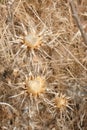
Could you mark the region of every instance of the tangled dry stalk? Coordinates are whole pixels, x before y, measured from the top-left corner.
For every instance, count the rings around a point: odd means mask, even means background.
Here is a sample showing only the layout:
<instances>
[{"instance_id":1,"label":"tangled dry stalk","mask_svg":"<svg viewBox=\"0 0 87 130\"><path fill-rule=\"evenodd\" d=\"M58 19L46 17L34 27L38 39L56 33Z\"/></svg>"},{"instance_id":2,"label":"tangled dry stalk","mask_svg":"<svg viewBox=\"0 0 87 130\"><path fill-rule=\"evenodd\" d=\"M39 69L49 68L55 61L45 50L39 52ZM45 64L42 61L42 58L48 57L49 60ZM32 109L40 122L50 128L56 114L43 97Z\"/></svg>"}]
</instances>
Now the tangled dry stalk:
<instances>
[{"instance_id":1,"label":"tangled dry stalk","mask_svg":"<svg viewBox=\"0 0 87 130\"><path fill-rule=\"evenodd\" d=\"M86 35L87 29L87 4L86 0L29 0L1 0L0 3L0 130L63 130L87 130L87 39ZM73 19L73 14L76 16Z\"/></svg>"}]
</instances>

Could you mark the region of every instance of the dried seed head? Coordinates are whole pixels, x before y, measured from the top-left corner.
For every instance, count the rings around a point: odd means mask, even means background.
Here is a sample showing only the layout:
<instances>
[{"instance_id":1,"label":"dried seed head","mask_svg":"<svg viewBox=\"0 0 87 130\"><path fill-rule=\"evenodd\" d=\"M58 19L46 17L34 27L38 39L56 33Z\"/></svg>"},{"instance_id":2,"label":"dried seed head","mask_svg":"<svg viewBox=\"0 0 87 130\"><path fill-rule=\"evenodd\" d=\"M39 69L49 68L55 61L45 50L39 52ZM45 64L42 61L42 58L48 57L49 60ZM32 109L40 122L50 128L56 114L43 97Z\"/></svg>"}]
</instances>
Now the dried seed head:
<instances>
[{"instance_id":1,"label":"dried seed head","mask_svg":"<svg viewBox=\"0 0 87 130\"><path fill-rule=\"evenodd\" d=\"M56 106L60 111L64 111L66 108L70 108L69 104L70 105L69 103L70 99L70 97L66 97L65 95L60 94L60 95L55 97L54 102Z\"/></svg>"},{"instance_id":2,"label":"dried seed head","mask_svg":"<svg viewBox=\"0 0 87 130\"><path fill-rule=\"evenodd\" d=\"M37 77L30 80L28 79L26 82L26 88L28 93L32 93L32 94L37 96L38 95L45 92L46 86L46 82L44 78L42 77L38 77L40 76Z\"/></svg>"},{"instance_id":3,"label":"dried seed head","mask_svg":"<svg viewBox=\"0 0 87 130\"><path fill-rule=\"evenodd\" d=\"M42 44L41 39L42 38L34 34L28 34L30 35L26 35L23 40L23 44L24 44L30 49L35 49L40 48L38 47Z\"/></svg>"}]
</instances>

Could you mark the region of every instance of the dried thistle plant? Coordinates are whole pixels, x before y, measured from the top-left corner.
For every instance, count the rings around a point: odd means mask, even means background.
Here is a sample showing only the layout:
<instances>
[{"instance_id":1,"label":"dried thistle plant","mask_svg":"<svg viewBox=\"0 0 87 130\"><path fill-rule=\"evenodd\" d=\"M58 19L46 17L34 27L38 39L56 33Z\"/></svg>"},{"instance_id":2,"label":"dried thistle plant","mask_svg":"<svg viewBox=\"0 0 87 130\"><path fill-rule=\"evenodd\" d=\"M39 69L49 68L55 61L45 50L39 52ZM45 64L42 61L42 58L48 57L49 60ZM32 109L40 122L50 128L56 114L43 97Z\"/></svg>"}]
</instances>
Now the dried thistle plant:
<instances>
[{"instance_id":1,"label":"dried thistle plant","mask_svg":"<svg viewBox=\"0 0 87 130\"><path fill-rule=\"evenodd\" d=\"M14 0L16 1L1 1L0 6L0 98L1 106L6 106L10 110L12 117L7 120L0 112L2 118L0 120L0 129L18 129L45 130L43 129L52 130L76 130L81 129L85 130L86 126L87 108L86 110L87 98L86 99L87 91L87 64L86 59L87 55L86 51L86 47L83 43L81 35L73 20L72 15L68 1L64 0L39 0L25 0L21 1ZM79 6L83 11L84 4L84 0L81 2L79 1L78 9L80 14ZM12 107L18 110L19 115L14 116ZM84 22L85 24L85 18L83 18ZM11 106L8 105L11 104Z\"/></svg>"},{"instance_id":2,"label":"dried thistle plant","mask_svg":"<svg viewBox=\"0 0 87 130\"><path fill-rule=\"evenodd\" d=\"M25 36L23 40L23 44L26 46L28 47L26 48L32 49L36 49L40 47L41 43L41 37L38 36L33 34L28 34L30 35Z\"/></svg>"},{"instance_id":3,"label":"dried thistle plant","mask_svg":"<svg viewBox=\"0 0 87 130\"><path fill-rule=\"evenodd\" d=\"M67 110L67 108L72 109L70 106L69 101L70 101L70 97L66 97L65 95L60 94L60 95L55 97L54 101L56 106L59 110L63 112L66 108Z\"/></svg>"},{"instance_id":4,"label":"dried thistle plant","mask_svg":"<svg viewBox=\"0 0 87 130\"><path fill-rule=\"evenodd\" d=\"M31 93L33 93L31 94L36 96L41 94L42 92L43 94L46 88L46 82L44 78L39 76L37 77L30 79L32 80L27 79L26 82L26 86L25 84L26 88L26 89L29 94Z\"/></svg>"}]
</instances>

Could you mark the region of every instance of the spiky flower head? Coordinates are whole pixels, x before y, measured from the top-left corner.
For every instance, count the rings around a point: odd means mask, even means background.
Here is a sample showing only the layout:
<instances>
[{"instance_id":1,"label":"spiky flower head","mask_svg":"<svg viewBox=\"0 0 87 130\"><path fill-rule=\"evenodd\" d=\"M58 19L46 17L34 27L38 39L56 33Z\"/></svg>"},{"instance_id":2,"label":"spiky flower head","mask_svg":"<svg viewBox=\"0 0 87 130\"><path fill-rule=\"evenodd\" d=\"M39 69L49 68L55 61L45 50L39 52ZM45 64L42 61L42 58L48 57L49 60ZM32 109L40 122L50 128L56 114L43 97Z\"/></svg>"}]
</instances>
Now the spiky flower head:
<instances>
[{"instance_id":1,"label":"spiky flower head","mask_svg":"<svg viewBox=\"0 0 87 130\"><path fill-rule=\"evenodd\" d=\"M61 111L63 111L67 109L68 108L72 109L71 108L70 105L69 101L70 103L71 98L66 96L67 95L60 94L56 96L54 100L54 101L56 108L60 110Z\"/></svg>"},{"instance_id":2,"label":"spiky flower head","mask_svg":"<svg viewBox=\"0 0 87 130\"><path fill-rule=\"evenodd\" d=\"M44 77L37 76L37 77L34 78L34 77L30 79L28 78L26 81L26 87L27 91L30 95L30 93L33 93L31 94L36 96L40 94L45 92L46 88L46 82Z\"/></svg>"},{"instance_id":3,"label":"spiky flower head","mask_svg":"<svg viewBox=\"0 0 87 130\"><path fill-rule=\"evenodd\" d=\"M27 48L31 49L35 49L39 48L42 43L41 41L41 37L35 34L31 33L32 34L29 34L25 36L24 35L23 42L23 43L26 47L27 45Z\"/></svg>"}]
</instances>

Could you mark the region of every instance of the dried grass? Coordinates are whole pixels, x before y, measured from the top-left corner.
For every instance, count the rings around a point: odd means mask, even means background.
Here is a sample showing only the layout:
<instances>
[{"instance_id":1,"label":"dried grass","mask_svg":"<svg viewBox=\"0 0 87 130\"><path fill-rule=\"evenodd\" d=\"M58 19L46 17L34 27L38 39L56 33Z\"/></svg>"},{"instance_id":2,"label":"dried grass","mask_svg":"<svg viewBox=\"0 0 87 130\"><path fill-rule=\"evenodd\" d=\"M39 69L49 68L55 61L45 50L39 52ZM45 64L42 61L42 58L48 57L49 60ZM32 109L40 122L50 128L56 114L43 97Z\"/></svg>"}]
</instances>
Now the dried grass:
<instances>
[{"instance_id":1,"label":"dried grass","mask_svg":"<svg viewBox=\"0 0 87 130\"><path fill-rule=\"evenodd\" d=\"M0 2L0 129L3 130L39 130L87 130L87 68L87 47L84 43L79 30L77 27L73 18L69 3L67 0L14 0L10 1L2 0ZM39 76L45 76L47 84L46 91L42 94L36 97L30 93L26 93L24 89L25 85L26 78L31 76L35 77ZM37 35L41 37L42 45L36 49L28 49L23 43L23 39L27 34L32 34ZM74 2L79 13L80 18L85 31L87 26L86 22L87 18L86 2L85 0L79 1L78 0ZM53 102L58 94L61 95L66 95L66 97L70 97L70 106L64 108L66 111L59 111L55 106ZM67 108L70 107L71 109Z\"/></svg>"}]
</instances>

